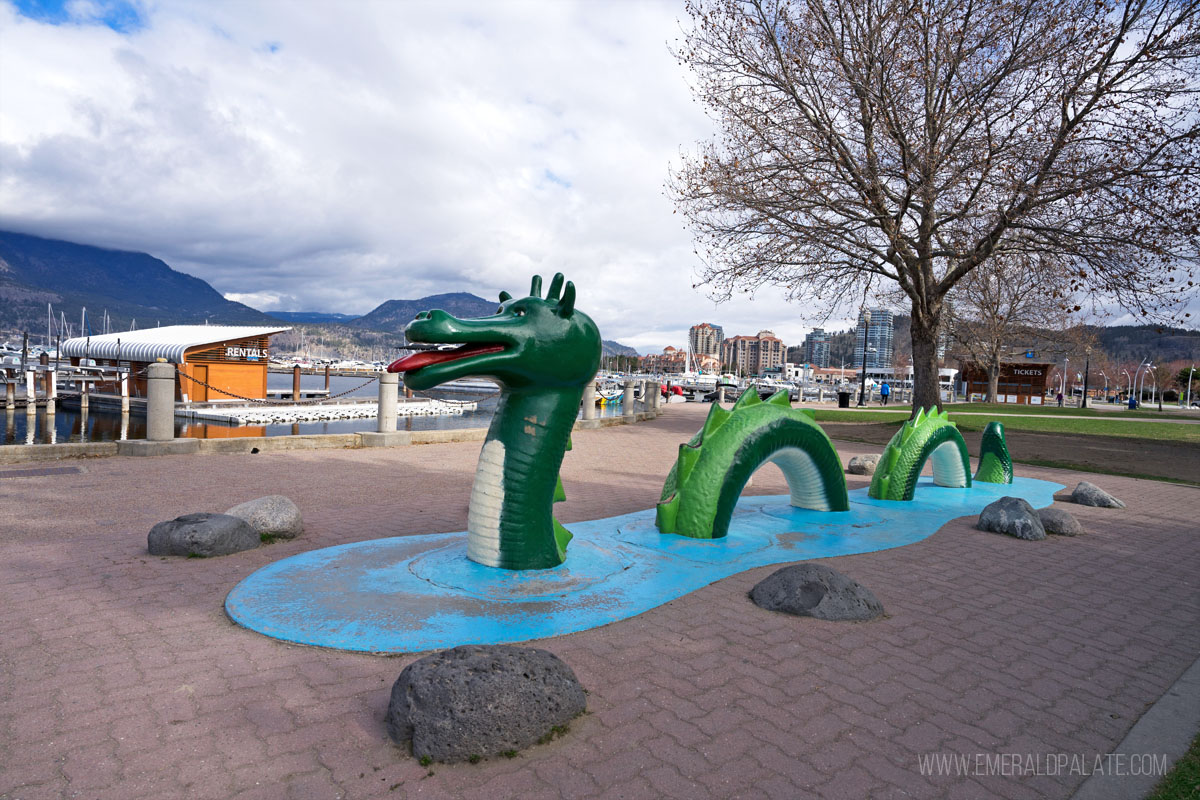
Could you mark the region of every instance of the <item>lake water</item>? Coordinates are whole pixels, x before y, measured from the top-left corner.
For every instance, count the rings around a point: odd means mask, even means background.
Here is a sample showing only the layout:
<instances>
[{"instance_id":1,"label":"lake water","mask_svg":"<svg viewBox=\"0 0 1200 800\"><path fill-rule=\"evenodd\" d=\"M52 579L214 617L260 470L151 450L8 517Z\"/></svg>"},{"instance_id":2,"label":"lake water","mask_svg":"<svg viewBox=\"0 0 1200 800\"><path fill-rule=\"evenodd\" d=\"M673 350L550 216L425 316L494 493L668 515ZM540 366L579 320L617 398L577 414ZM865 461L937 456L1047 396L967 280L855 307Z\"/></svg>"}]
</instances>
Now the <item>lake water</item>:
<instances>
[{"instance_id":1,"label":"lake water","mask_svg":"<svg viewBox=\"0 0 1200 800\"><path fill-rule=\"evenodd\" d=\"M138 414L123 415L112 411L92 409L86 414L61 408L50 418L42 409L30 416L22 407L4 415L0 445L114 441L146 438L146 418ZM354 433L376 431L376 422L374 418L263 425L230 425L213 422L201 422L176 418L175 435L182 438L221 438ZM499 393L487 395L432 390L419 395L445 399L478 401L478 410L455 415L399 417L396 429L406 431L443 430L488 427L494 412ZM378 398L378 383L367 377L332 377L330 381L330 394L353 398ZM292 375L269 373L268 389L292 389ZM301 389L324 389L324 375L301 375ZM597 416L620 416L620 407L597 408Z\"/></svg>"}]
</instances>

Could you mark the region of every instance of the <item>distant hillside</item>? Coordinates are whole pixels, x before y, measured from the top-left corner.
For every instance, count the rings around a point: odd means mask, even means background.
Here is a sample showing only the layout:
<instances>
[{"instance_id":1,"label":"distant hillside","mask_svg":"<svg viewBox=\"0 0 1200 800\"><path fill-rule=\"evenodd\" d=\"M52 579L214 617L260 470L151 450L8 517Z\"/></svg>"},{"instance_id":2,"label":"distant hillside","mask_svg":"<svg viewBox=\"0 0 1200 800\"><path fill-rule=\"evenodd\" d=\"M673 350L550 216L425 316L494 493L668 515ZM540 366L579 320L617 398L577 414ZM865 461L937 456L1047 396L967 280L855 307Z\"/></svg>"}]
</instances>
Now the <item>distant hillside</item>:
<instances>
[{"instance_id":1,"label":"distant hillside","mask_svg":"<svg viewBox=\"0 0 1200 800\"><path fill-rule=\"evenodd\" d=\"M301 323L336 323L345 324L357 318L356 315L326 312L294 312L272 311L266 313L273 318L288 322Z\"/></svg>"},{"instance_id":2,"label":"distant hillside","mask_svg":"<svg viewBox=\"0 0 1200 800\"><path fill-rule=\"evenodd\" d=\"M619 342L607 340L602 340L602 356L606 357L623 355L637 357L639 354L635 348L621 344Z\"/></svg>"},{"instance_id":3,"label":"distant hillside","mask_svg":"<svg viewBox=\"0 0 1200 800\"><path fill-rule=\"evenodd\" d=\"M1110 357L1117 361L1139 362L1147 358L1154 362L1169 362L1179 360L1200 361L1200 331L1160 326L1143 325L1093 328L1100 341L1101 347Z\"/></svg>"},{"instance_id":4,"label":"distant hillside","mask_svg":"<svg viewBox=\"0 0 1200 800\"><path fill-rule=\"evenodd\" d=\"M38 333L46 331L47 303L53 303L55 317L64 312L68 320L78 326L82 307L86 307L91 320L99 320L106 310L114 328L127 328L135 318L139 327L176 323L271 324L275 320L248 306L227 300L205 281L171 269L166 263L145 253L112 250L0 230L0 328Z\"/></svg>"},{"instance_id":5,"label":"distant hillside","mask_svg":"<svg viewBox=\"0 0 1200 800\"><path fill-rule=\"evenodd\" d=\"M497 301L489 301L472 294L459 292L435 295L413 300L389 300L367 314L342 324L352 328L393 333L400 332L419 312L434 309L440 309L460 318L482 317L494 314L498 306ZM637 351L633 348L614 341L604 340L602 344L602 356L624 355L637 356Z\"/></svg>"},{"instance_id":6,"label":"distant hillside","mask_svg":"<svg viewBox=\"0 0 1200 800\"><path fill-rule=\"evenodd\" d=\"M388 300L370 312L348 323L350 327L369 330L392 332L400 332L421 311L440 309L457 317L464 318L488 316L495 313L499 302L486 300L472 294L459 292L435 295L413 300Z\"/></svg>"}]
</instances>

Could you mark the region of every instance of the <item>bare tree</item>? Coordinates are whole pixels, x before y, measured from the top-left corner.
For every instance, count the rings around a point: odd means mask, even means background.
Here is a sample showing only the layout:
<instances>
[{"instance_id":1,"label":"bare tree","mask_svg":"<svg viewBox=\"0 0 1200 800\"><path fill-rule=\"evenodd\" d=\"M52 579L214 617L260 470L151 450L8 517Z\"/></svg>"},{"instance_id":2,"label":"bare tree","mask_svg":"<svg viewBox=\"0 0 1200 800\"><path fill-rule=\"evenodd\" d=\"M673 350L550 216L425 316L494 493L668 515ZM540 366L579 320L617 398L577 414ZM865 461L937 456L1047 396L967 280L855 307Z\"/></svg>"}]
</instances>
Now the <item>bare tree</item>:
<instances>
[{"instance_id":1,"label":"bare tree","mask_svg":"<svg viewBox=\"0 0 1200 800\"><path fill-rule=\"evenodd\" d=\"M1180 371L1186 367L1182 362L1177 361L1168 363L1155 365L1150 371L1150 378L1148 382L1151 386L1157 401L1158 410L1162 411L1163 397L1166 392L1179 386L1178 380Z\"/></svg>"},{"instance_id":2,"label":"bare tree","mask_svg":"<svg viewBox=\"0 0 1200 800\"><path fill-rule=\"evenodd\" d=\"M855 310L867 292L895 284L911 305L915 406L937 404L937 343L945 298L955 285L996 258L1039 254L1067 266L1072 303L1115 302L1143 316L1170 314L1192 292L1200 253L1200 40L1200 0L693 0L687 8L692 23L676 53L694 75L694 92L720 127L721 135L684 158L667 187L696 235L705 280L719 296L772 283L787 287L792 297Z\"/></svg>"},{"instance_id":3,"label":"bare tree","mask_svg":"<svg viewBox=\"0 0 1200 800\"><path fill-rule=\"evenodd\" d=\"M1064 303L1070 292L1068 279L1061 265L1044 258L1018 255L993 257L988 270L976 269L959 281L950 294L949 318L943 321L955 350L984 369L988 377L987 402L996 403L1002 361L1018 350L1037 349L1044 355L1058 356L1080 348L1071 330L1074 321Z\"/></svg>"}]
</instances>

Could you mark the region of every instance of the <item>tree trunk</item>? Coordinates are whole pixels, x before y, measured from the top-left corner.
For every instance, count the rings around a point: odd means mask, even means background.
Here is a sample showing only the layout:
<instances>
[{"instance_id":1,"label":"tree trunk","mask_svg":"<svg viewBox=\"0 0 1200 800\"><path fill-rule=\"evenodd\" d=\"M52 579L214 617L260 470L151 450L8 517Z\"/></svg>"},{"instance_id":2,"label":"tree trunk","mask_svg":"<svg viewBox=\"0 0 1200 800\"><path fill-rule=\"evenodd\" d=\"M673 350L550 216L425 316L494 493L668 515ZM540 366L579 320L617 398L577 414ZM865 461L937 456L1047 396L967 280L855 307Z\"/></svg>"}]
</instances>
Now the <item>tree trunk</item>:
<instances>
[{"instance_id":1,"label":"tree trunk","mask_svg":"<svg viewBox=\"0 0 1200 800\"><path fill-rule=\"evenodd\" d=\"M912 407L914 415L918 409L934 407L941 409L938 366L937 337L939 320L938 316L918 307L914 304L911 322L912 362L914 371Z\"/></svg>"},{"instance_id":2,"label":"tree trunk","mask_svg":"<svg viewBox=\"0 0 1200 800\"><path fill-rule=\"evenodd\" d=\"M998 382L1000 371L999 354L992 354L988 370L988 395L986 399L987 403L996 403L998 396Z\"/></svg>"}]
</instances>

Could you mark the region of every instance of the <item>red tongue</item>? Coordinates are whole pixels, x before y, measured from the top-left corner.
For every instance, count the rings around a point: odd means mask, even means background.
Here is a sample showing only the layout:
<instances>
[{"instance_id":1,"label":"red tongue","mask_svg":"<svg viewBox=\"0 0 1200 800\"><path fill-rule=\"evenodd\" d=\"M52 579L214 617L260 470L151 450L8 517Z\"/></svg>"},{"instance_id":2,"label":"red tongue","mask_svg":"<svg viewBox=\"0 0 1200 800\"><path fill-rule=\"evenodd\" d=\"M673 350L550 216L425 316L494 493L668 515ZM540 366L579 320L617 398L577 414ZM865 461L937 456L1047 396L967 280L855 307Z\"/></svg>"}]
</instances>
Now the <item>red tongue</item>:
<instances>
[{"instance_id":1,"label":"red tongue","mask_svg":"<svg viewBox=\"0 0 1200 800\"><path fill-rule=\"evenodd\" d=\"M459 348L450 350L436 350L418 351L410 355L395 361L388 366L387 371L391 373L413 371L435 364L457 360L471 356L494 352L499 352L504 349L504 345L480 343L481 344L469 344Z\"/></svg>"}]
</instances>

